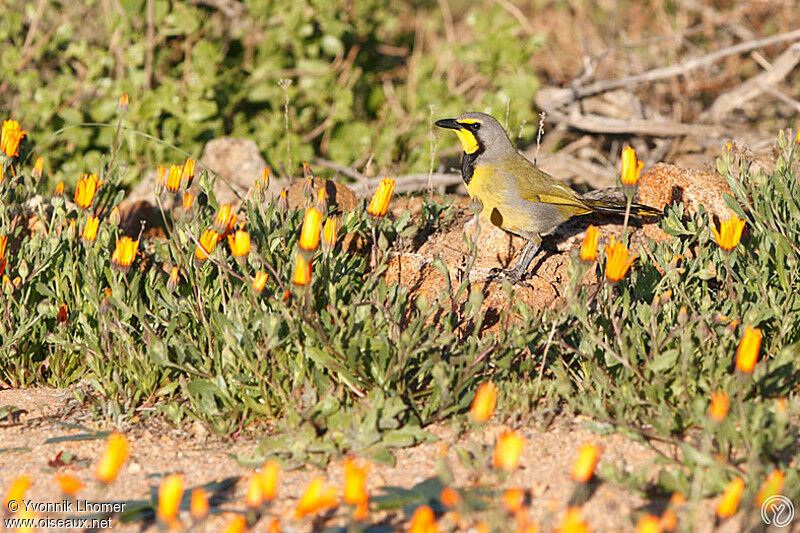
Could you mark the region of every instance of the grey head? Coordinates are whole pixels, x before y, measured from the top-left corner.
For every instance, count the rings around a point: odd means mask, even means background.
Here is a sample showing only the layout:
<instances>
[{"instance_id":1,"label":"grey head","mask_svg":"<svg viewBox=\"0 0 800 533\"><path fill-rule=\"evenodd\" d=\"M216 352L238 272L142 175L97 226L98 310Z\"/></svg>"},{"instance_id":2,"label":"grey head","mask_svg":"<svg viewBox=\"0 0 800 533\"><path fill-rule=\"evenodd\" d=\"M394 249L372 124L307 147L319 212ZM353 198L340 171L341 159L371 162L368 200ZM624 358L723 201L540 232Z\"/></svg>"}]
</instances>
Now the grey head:
<instances>
[{"instance_id":1,"label":"grey head","mask_svg":"<svg viewBox=\"0 0 800 533\"><path fill-rule=\"evenodd\" d=\"M446 119L440 120L435 123L439 127L456 130L465 152L469 154L474 152L470 146L470 142L473 137L477 142L477 151L475 155L484 154L490 158L503 155L507 153L517 153L502 125L493 117L487 114L479 112L468 112L460 115L455 119Z\"/></svg>"}]
</instances>

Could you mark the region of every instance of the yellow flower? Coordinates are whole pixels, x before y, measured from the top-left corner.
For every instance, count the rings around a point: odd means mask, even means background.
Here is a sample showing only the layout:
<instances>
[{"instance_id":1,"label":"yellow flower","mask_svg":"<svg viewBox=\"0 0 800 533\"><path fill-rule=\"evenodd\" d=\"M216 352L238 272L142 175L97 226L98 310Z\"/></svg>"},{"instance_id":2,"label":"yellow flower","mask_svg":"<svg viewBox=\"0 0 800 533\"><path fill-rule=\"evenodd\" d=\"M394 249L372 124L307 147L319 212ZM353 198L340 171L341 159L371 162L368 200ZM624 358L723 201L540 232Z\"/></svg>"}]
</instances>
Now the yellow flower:
<instances>
[{"instance_id":1,"label":"yellow flower","mask_svg":"<svg viewBox=\"0 0 800 533\"><path fill-rule=\"evenodd\" d=\"M300 248L307 251L312 251L317 249L320 239L320 234L323 216L322 212L314 207L310 207L306 210L299 241Z\"/></svg>"},{"instance_id":2,"label":"yellow flower","mask_svg":"<svg viewBox=\"0 0 800 533\"><path fill-rule=\"evenodd\" d=\"M232 228L236 221L236 215L231 213L231 206L228 204L224 204L219 208L214 221L214 226L218 233L225 235Z\"/></svg>"},{"instance_id":3,"label":"yellow flower","mask_svg":"<svg viewBox=\"0 0 800 533\"><path fill-rule=\"evenodd\" d=\"M189 156L183 166L183 172L182 177L186 182L186 186L189 187L194 179L195 173L195 160Z\"/></svg>"},{"instance_id":4,"label":"yellow flower","mask_svg":"<svg viewBox=\"0 0 800 533\"><path fill-rule=\"evenodd\" d=\"M421 505L415 511L409 525L408 533L437 533L438 529L433 511L428 505Z\"/></svg>"},{"instance_id":5,"label":"yellow flower","mask_svg":"<svg viewBox=\"0 0 800 533\"><path fill-rule=\"evenodd\" d=\"M720 500L716 508L716 513L719 518L727 518L733 515L736 511L739 505L743 491L745 487L744 481L740 478L736 478L730 482L724 491Z\"/></svg>"},{"instance_id":6,"label":"yellow flower","mask_svg":"<svg viewBox=\"0 0 800 533\"><path fill-rule=\"evenodd\" d=\"M180 474L172 474L163 479L159 485L158 496L158 518L165 523L170 524L175 521L183 494L184 490L183 476Z\"/></svg>"},{"instance_id":7,"label":"yellow flower","mask_svg":"<svg viewBox=\"0 0 800 533\"><path fill-rule=\"evenodd\" d=\"M129 237L123 237L116 241L115 249L112 255L112 267L122 272L127 272L136 256L138 250L139 242L138 240L134 241Z\"/></svg>"},{"instance_id":8,"label":"yellow flower","mask_svg":"<svg viewBox=\"0 0 800 533\"><path fill-rule=\"evenodd\" d=\"M192 491L190 503L190 515L197 520L205 518L207 515L210 507L207 493L204 488L200 487Z\"/></svg>"},{"instance_id":9,"label":"yellow flower","mask_svg":"<svg viewBox=\"0 0 800 533\"><path fill-rule=\"evenodd\" d=\"M252 284L252 288L258 292L262 292L265 287L268 278L268 274L262 271L258 271L255 276Z\"/></svg>"},{"instance_id":10,"label":"yellow flower","mask_svg":"<svg viewBox=\"0 0 800 533\"><path fill-rule=\"evenodd\" d=\"M491 382L488 381L481 384L476 391L470 410L470 414L473 420L480 422L488 421L493 415L496 407L497 397L497 386Z\"/></svg>"},{"instance_id":11,"label":"yellow flower","mask_svg":"<svg viewBox=\"0 0 800 533\"><path fill-rule=\"evenodd\" d=\"M780 495L784 486L785 476L779 469L774 469L769 475L755 497L756 505L760 507L771 497Z\"/></svg>"},{"instance_id":12,"label":"yellow flower","mask_svg":"<svg viewBox=\"0 0 800 533\"><path fill-rule=\"evenodd\" d=\"M74 496L83 487L83 483L76 477L70 474L59 473L55 475L55 479L62 493L68 496Z\"/></svg>"},{"instance_id":13,"label":"yellow flower","mask_svg":"<svg viewBox=\"0 0 800 533\"><path fill-rule=\"evenodd\" d=\"M172 192L177 192L180 187L180 185L183 173L183 165L171 165L168 172L166 180L166 187L167 191Z\"/></svg>"},{"instance_id":14,"label":"yellow flower","mask_svg":"<svg viewBox=\"0 0 800 533\"><path fill-rule=\"evenodd\" d=\"M369 470L368 465L360 463L352 459L348 458L344 464L344 501L357 507L357 519L361 519L366 518L366 513L368 508L369 496L366 485L366 481Z\"/></svg>"},{"instance_id":15,"label":"yellow flower","mask_svg":"<svg viewBox=\"0 0 800 533\"><path fill-rule=\"evenodd\" d=\"M741 340L737 351L736 364L736 368L742 372L749 373L753 371L757 362L763 335L760 329L747 326L744 334Z\"/></svg>"},{"instance_id":16,"label":"yellow flower","mask_svg":"<svg viewBox=\"0 0 800 533\"><path fill-rule=\"evenodd\" d=\"M457 505L460 499L458 492L451 488L447 487L441 491L440 500L443 505L447 507L453 507Z\"/></svg>"},{"instance_id":17,"label":"yellow flower","mask_svg":"<svg viewBox=\"0 0 800 533\"><path fill-rule=\"evenodd\" d=\"M250 236L245 230L238 230L232 235L228 235L227 238L231 252L234 257L246 257L250 250Z\"/></svg>"},{"instance_id":18,"label":"yellow flower","mask_svg":"<svg viewBox=\"0 0 800 533\"><path fill-rule=\"evenodd\" d=\"M249 478L248 486L245 497L245 501L248 506L252 508L257 508L261 506L265 500L263 492L262 484L256 472Z\"/></svg>"},{"instance_id":19,"label":"yellow flower","mask_svg":"<svg viewBox=\"0 0 800 533\"><path fill-rule=\"evenodd\" d=\"M199 243L195 251L195 258L200 262L204 262L213 251L219 239L219 234L213 229L207 229L202 234L199 240Z\"/></svg>"},{"instance_id":20,"label":"yellow flower","mask_svg":"<svg viewBox=\"0 0 800 533\"><path fill-rule=\"evenodd\" d=\"M0 258L5 257L6 250L8 241L8 237L5 235L0 235Z\"/></svg>"},{"instance_id":21,"label":"yellow flower","mask_svg":"<svg viewBox=\"0 0 800 533\"><path fill-rule=\"evenodd\" d=\"M502 498L504 507L511 513L515 513L522 509L524 503L525 497L524 491L518 488L513 488L505 491Z\"/></svg>"},{"instance_id":22,"label":"yellow flower","mask_svg":"<svg viewBox=\"0 0 800 533\"><path fill-rule=\"evenodd\" d=\"M589 443L585 443L581 448L571 470L571 478L577 482L586 483L592 478L598 460L600 455L600 449L597 445Z\"/></svg>"},{"instance_id":23,"label":"yellow flower","mask_svg":"<svg viewBox=\"0 0 800 533\"><path fill-rule=\"evenodd\" d=\"M129 105L129 97L127 93L123 93L118 99L117 108L117 113L123 114L128 111Z\"/></svg>"},{"instance_id":24,"label":"yellow flower","mask_svg":"<svg viewBox=\"0 0 800 533\"><path fill-rule=\"evenodd\" d=\"M624 185L634 185L638 182L643 166L643 162L637 160L636 152L632 147L628 146L622 151L622 163L621 180Z\"/></svg>"},{"instance_id":25,"label":"yellow flower","mask_svg":"<svg viewBox=\"0 0 800 533\"><path fill-rule=\"evenodd\" d=\"M102 482L109 483L113 482L117 477L122 466L129 456L129 441L124 435L117 433L112 433L107 440L104 452L95 470L95 477Z\"/></svg>"},{"instance_id":26,"label":"yellow flower","mask_svg":"<svg viewBox=\"0 0 800 533\"><path fill-rule=\"evenodd\" d=\"M246 531L248 526L246 518L242 515L239 514L232 518L223 531L225 533L242 533Z\"/></svg>"},{"instance_id":27,"label":"yellow flower","mask_svg":"<svg viewBox=\"0 0 800 533\"><path fill-rule=\"evenodd\" d=\"M580 249L580 258L584 261L590 262L596 260L600 233L599 229L591 224L588 228Z\"/></svg>"},{"instance_id":28,"label":"yellow flower","mask_svg":"<svg viewBox=\"0 0 800 533\"><path fill-rule=\"evenodd\" d=\"M19 123L15 120L5 120L0 131L0 149L9 158L15 157L19 155L18 148L22 140L28 132L21 130Z\"/></svg>"},{"instance_id":29,"label":"yellow flower","mask_svg":"<svg viewBox=\"0 0 800 533\"><path fill-rule=\"evenodd\" d=\"M40 155L36 160L33 168L32 175L33 179L39 179L43 176L44 158Z\"/></svg>"},{"instance_id":30,"label":"yellow flower","mask_svg":"<svg viewBox=\"0 0 800 533\"><path fill-rule=\"evenodd\" d=\"M589 533L589 528L588 523L582 518L581 509L573 506L568 508L561 521L555 530L558 533Z\"/></svg>"},{"instance_id":31,"label":"yellow flower","mask_svg":"<svg viewBox=\"0 0 800 533\"><path fill-rule=\"evenodd\" d=\"M337 225L336 220L332 218L327 218L323 226L322 233L322 238L324 247L329 250L334 248L336 241Z\"/></svg>"},{"instance_id":32,"label":"yellow flower","mask_svg":"<svg viewBox=\"0 0 800 533\"><path fill-rule=\"evenodd\" d=\"M709 410L709 417L717 422L721 422L727 417L730 401L728 395L722 391L717 391L712 395Z\"/></svg>"},{"instance_id":33,"label":"yellow flower","mask_svg":"<svg viewBox=\"0 0 800 533\"><path fill-rule=\"evenodd\" d=\"M740 240L746 222L734 215L728 220L721 223L720 232L712 224L711 229L719 246L726 250L731 250L736 247Z\"/></svg>"},{"instance_id":34,"label":"yellow flower","mask_svg":"<svg viewBox=\"0 0 800 533\"><path fill-rule=\"evenodd\" d=\"M338 503L336 487L329 486L321 476L317 476L312 479L300 499L295 510L295 516L299 519L309 515L316 514L320 512L335 507Z\"/></svg>"},{"instance_id":35,"label":"yellow flower","mask_svg":"<svg viewBox=\"0 0 800 533\"><path fill-rule=\"evenodd\" d=\"M183 208L184 212L188 212L192 207L195 199L195 195L186 191L183 196Z\"/></svg>"},{"instance_id":36,"label":"yellow flower","mask_svg":"<svg viewBox=\"0 0 800 533\"><path fill-rule=\"evenodd\" d=\"M55 189L55 195L62 195L64 192L65 185L63 181L59 181L56 186Z\"/></svg>"},{"instance_id":37,"label":"yellow flower","mask_svg":"<svg viewBox=\"0 0 800 533\"><path fill-rule=\"evenodd\" d=\"M265 500L269 501L274 499L277 494L281 473L281 467L276 461L270 460L265 463L257 474L262 488L262 493Z\"/></svg>"},{"instance_id":38,"label":"yellow flower","mask_svg":"<svg viewBox=\"0 0 800 533\"><path fill-rule=\"evenodd\" d=\"M493 465L498 468L506 470L514 470L518 468L520 460L520 456L526 440L515 431L507 431L501 435L496 443L493 459Z\"/></svg>"},{"instance_id":39,"label":"yellow flower","mask_svg":"<svg viewBox=\"0 0 800 533\"><path fill-rule=\"evenodd\" d=\"M173 266L170 273L167 283L167 289L171 292L176 290L180 282L180 272L178 266Z\"/></svg>"},{"instance_id":40,"label":"yellow flower","mask_svg":"<svg viewBox=\"0 0 800 533\"><path fill-rule=\"evenodd\" d=\"M662 527L661 522L658 517L650 514L645 514L647 515L642 516L638 522L636 528L636 533L662 533Z\"/></svg>"},{"instance_id":41,"label":"yellow flower","mask_svg":"<svg viewBox=\"0 0 800 533\"><path fill-rule=\"evenodd\" d=\"M302 286L307 285L310 283L312 271L312 262L305 259L302 253L297 254L296 264L292 281L294 284Z\"/></svg>"},{"instance_id":42,"label":"yellow flower","mask_svg":"<svg viewBox=\"0 0 800 533\"><path fill-rule=\"evenodd\" d=\"M157 173L155 189L155 194L159 196L164 187L166 179L167 172L167 168L160 164L157 168Z\"/></svg>"},{"instance_id":43,"label":"yellow flower","mask_svg":"<svg viewBox=\"0 0 800 533\"><path fill-rule=\"evenodd\" d=\"M78 181L75 192L74 200L77 205L83 208L87 208L91 206L95 194L97 189L101 184L97 177L97 174L84 174Z\"/></svg>"},{"instance_id":44,"label":"yellow flower","mask_svg":"<svg viewBox=\"0 0 800 533\"><path fill-rule=\"evenodd\" d=\"M372 215L378 217L382 217L386 215L388 208L395 186L395 180L386 177L378 183L378 187L368 206L367 212Z\"/></svg>"},{"instance_id":45,"label":"yellow flower","mask_svg":"<svg viewBox=\"0 0 800 533\"><path fill-rule=\"evenodd\" d=\"M24 508L22 501L32 482L30 476L25 474L15 478L10 487L9 488L3 507L4 510L9 510L8 505L10 501L14 501L18 503L20 508Z\"/></svg>"},{"instance_id":46,"label":"yellow flower","mask_svg":"<svg viewBox=\"0 0 800 533\"><path fill-rule=\"evenodd\" d=\"M605 274L608 279L612 282L617 282L624 277L636 256L636 254L631 254L626 246L620 242L616 242L616 238L612 236L610 243L604 247L607 255L607 260Z\"/></svg>"},{"instance_id":47,"label":"yellow flower","mask_svg":"<svg viewBox=\"0 0 800 533\"><path fill-rule=\"evenodd\" d=\"M86 221L82 234L83 238L90 242L94 242L97 236L100 221L98 217L93 216L89 216Z\"/></svg>"}]
</instances>

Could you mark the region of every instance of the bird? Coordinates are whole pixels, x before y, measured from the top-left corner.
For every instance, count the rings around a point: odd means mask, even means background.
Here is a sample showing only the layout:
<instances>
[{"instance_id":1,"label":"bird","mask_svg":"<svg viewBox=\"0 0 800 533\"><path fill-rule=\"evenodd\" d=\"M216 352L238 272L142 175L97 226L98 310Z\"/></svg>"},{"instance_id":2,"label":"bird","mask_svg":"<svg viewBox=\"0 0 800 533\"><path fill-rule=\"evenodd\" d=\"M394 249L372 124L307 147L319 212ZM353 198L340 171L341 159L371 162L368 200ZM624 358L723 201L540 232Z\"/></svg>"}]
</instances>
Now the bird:
<instances>
[{"instance_id":1,"label":"bird","mask_svg":"<svg viewBox=\"0 0 800 533\"><path fill-rule=\"evenodd\" d=\"M585 199L563 182L543 171L517 151L502 125L491 115L478 112L467 112L454 119L442 119L435 122L436 127L453 130L459 139L463 150L461 164L462 178L473 203L477 205L481 216L496 226L527 241L517 265L508 274L516 281L522 280L531 262L540 249L542 237L572 217L591 213L626 214L626 203L621 201ZM661 210L633 202L630 213L636 217L661 216Z\"/></svg>"}]
</instances>

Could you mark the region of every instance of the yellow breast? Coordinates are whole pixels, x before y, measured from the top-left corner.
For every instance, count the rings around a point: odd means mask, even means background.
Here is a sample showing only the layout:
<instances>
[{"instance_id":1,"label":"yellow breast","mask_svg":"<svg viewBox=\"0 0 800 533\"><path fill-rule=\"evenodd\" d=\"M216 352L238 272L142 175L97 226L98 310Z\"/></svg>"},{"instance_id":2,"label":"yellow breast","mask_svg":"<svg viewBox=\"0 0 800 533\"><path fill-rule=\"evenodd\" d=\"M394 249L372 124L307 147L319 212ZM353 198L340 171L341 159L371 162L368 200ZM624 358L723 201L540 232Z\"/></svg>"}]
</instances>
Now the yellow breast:
<instances>
[{"instance_id":1,"label":"yellow breast","mask_svg":"<svg viewBox=\"0 0 800 533\"><path fill-rule=\"evenodd\" d=\"M496 226L508 231L515 232L524 231L529 224L529 214L522 209L512 206L515 198L519 204L519 196L517 184L513 179L500 180L495 165L483 164L475 165L472 178L466 188L471 198L477 198L484 205L480 215Z\"/></svg>"}]
</instances>

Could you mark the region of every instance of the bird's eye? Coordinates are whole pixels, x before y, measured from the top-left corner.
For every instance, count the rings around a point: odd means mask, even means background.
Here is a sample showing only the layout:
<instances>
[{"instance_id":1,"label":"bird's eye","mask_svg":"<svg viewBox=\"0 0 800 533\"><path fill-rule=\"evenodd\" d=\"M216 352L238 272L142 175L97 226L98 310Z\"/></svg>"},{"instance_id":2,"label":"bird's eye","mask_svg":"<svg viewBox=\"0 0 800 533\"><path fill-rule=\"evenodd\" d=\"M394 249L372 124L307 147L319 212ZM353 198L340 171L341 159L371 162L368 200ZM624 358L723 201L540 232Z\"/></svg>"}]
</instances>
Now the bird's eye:
<instances>
[{"instance_id":1,"label":"bird's eye","mask_svg":"<svg viewBox=\"0 0 800 533\"><path fill-rule=\"evenodd\" d=\"M477 122L471 125L473 131L477 131L480 129L481 125L481 124Z\"/></svg>"}]
</instances>

